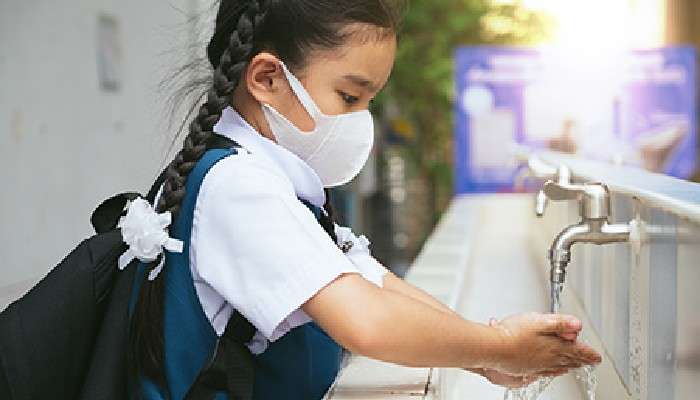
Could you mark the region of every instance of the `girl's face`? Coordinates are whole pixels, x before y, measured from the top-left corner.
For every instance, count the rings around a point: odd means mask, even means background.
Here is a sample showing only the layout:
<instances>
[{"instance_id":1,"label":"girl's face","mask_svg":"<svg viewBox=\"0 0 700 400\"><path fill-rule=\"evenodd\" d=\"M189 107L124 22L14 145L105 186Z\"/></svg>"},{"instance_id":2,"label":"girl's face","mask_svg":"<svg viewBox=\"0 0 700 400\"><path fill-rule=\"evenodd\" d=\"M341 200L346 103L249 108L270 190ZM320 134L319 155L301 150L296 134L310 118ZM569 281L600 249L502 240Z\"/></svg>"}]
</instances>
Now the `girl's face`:
<instances>
[{"instance_id":1,"label":"girl's face","mask_svg":"<svg viewBox=\"0 0 700 400\"><path fill-rule=\"evenodd\" d=\"M319 50L310 54L304 67L291 72L299 79L323 113L329 115L343 114L367 109L370 102L385 85L391 73L396 52L396 38L392 35L378 38L368 35L355 35L339 48ZM314 123L293 92L276 57L268 53L261 53L251 61L246 78L248 89L253 98L259 103L269 104L304 132L314 130ZM265 120L256 118L258 127L262 134L269 138L273 138Z\"/></svg>"}]
</instances>

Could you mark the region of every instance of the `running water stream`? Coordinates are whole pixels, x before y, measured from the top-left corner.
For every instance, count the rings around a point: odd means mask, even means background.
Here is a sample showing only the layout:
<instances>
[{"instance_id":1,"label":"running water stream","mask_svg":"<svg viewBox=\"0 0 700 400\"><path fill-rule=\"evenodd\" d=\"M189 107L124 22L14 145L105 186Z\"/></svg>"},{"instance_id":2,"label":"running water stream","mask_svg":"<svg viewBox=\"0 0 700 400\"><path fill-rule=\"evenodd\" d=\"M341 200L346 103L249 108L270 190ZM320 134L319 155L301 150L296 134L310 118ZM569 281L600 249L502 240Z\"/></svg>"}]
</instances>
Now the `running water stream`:
<instances>
[{"instance_id":1,"label":"running water stream","mask_svg":"<svg viewBox=\"0 0 700 400\"><path fill-rule=\"evenodd\" d=\"M530 385L519 389L507 389L504 394L504 400L537 400L540 395L548 386L552 382L554 378L545 377L539 379ZM587 400L596 400L595 392L598 383L592 366L586 366L575 371L575 378L583 382L586 389L586 396ZM560 299L563 288L563 283L553 283L551 288L550 303L550 311L555 314L560 312Z\"/></svg>"}]
</instances>

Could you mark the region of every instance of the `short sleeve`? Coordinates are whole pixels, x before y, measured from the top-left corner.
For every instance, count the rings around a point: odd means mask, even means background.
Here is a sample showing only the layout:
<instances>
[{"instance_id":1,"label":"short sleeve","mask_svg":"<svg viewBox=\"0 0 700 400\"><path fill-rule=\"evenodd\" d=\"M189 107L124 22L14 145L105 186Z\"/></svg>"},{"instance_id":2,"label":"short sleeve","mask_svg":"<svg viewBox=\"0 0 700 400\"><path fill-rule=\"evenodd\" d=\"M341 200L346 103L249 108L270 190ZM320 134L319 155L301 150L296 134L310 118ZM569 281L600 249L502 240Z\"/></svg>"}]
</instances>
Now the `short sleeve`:
<instances>
[{"instance_id":1,"label":"short sleeve","mask_svg":"<svg viewBox=\"0 0 700 400\"><path fill-rule=\"evenodd\" d=\"M243 154L224 159L210 170L200 190L193 225L193 239L196 228L197 242L190 251L199 276L245 317L268 339L274 340L273 334L282 323L288 323L299 315L299 308L325 286L341 275L347 273L360 273L319 225L311 211L296 198L291 182L250 155Z\"/></svg>"}]
</instances>

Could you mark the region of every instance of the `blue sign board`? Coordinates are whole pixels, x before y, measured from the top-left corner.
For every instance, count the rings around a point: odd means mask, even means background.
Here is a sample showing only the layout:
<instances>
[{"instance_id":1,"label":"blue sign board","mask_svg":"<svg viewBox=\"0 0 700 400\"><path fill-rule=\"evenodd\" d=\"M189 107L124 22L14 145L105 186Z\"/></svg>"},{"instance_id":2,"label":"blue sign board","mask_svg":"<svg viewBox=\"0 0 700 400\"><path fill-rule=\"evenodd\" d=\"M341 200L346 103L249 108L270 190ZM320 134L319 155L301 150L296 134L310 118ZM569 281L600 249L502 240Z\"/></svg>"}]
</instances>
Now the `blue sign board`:
<instances>
[{"instance_id":1,"label":"blue sign board","mask_svg":"<svg viewBox=\"0 0 700 400\"><path fill-rule=\"evenodd\" d=\"M683 178L689 177L696 168L697 151L696 104L696 54L693 47L679 47L598 55L593 59L587 59L578 54L560 51L491 47L463 47L456 50L455 153L456 193L511 192L518 166L513 157L514 149L521 145L538 149L548 149L570 153L586 158L619 162Z\"/></svg>"}]
</instances>

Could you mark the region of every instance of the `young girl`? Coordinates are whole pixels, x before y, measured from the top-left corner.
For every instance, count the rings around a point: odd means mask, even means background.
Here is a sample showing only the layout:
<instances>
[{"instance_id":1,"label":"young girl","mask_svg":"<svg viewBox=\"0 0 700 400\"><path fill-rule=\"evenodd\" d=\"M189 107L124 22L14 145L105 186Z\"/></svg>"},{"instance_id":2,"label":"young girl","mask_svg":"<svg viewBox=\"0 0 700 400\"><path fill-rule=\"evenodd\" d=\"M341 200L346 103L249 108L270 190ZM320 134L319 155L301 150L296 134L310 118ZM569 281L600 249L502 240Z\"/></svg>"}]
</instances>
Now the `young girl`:
<instances>
[{"instance_id":1,"label":"young girl","mask_svg":"<svg viewBox=\"0 0 700 400\"><path fill-rule=\"evenodd\" d=\"M186 398L321 399L337 375L343 349L372 358L409 366L463 368L507 386L523 385L542 375L552 376L600 360L599 354L575 340L581 323L572 317L532 314L512 317L488 326L464 320L435 299L397 278L369 255L366 239L332 223L324 189L349 182L365 164L373 143L373 123L367 106L389 79L396 50L401 5L392 0L221 0L214 34L207 49L214 79L206 100L191 123L184 145L167 169L166 179L158 196L156 211L173 215L168 234L185 245L165 252L164 263L151 262L134 300L130 347L132 373L131 396L149 399ZM212 148L211 143L224 137L231 141L231 149Z\"/></svg>"}]
</instances>

